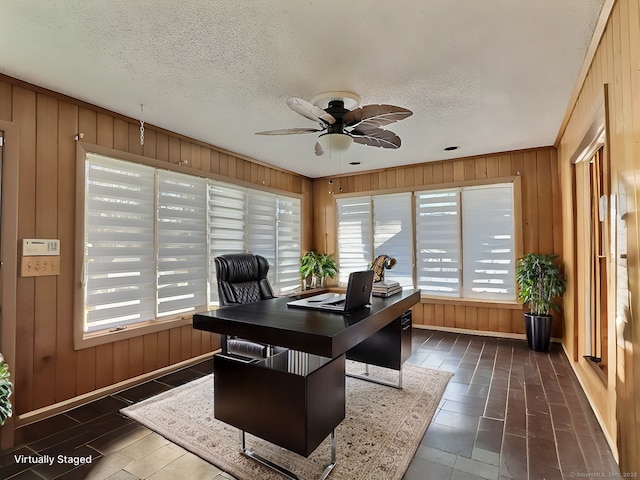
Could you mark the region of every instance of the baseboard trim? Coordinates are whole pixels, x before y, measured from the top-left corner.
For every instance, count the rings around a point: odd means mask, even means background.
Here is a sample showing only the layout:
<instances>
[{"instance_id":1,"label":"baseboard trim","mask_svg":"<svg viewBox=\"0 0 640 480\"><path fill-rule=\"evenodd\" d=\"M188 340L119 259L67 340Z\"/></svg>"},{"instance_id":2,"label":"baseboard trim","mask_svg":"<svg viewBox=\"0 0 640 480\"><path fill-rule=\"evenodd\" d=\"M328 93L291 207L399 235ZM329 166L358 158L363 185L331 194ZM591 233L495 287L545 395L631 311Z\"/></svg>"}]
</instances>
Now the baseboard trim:
<instances>
[{"instance_id":1,"label":"baseboard trim","mask_svg":"<svg viewBox=\"0 0 640 480\"><path fill-rule=\"evenodd\" d=\"M107 396L117 392L137 385L172 372L188 367L211 357L219 350L210 352L172 365L107 386L54 404L19 415L15 417L15 429L51 416L59 414L81 405Z\"/></svg>"},{"instance_id":2,"label":"baseboard trim","mask_svg":"<svg viewBox=\"0 0 640 480\"><path fill-rule=\"evenodd\" d=\"M427 325L417 324L413 323L413 328L441 331L481 336L487 336L492 337L513 339L526 340L526 334L521 334L505 332L485 331L450 327ZM561 343L561 339L552 336L551 341L554 342Z\"/></svg>"}]
</instances>

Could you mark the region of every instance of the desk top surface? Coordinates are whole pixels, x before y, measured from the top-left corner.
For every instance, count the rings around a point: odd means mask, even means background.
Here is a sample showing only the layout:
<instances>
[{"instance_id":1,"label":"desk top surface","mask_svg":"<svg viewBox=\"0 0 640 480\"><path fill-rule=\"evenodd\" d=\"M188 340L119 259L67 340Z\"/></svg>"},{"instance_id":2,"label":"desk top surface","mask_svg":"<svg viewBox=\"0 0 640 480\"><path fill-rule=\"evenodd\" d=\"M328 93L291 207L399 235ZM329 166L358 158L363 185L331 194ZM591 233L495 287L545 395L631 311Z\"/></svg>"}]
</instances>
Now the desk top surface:
<instances>
[{"instance_id":1,"label":"desk top surface","mask_svg":"<svg viewBox=\"0 0 640 480\"><path fill-rule=\"evenodd\" d=\"M420 295L418 290L406 289L401 292L388 298L372 297L371 306L346 314L287 307L287 303L295 298L285 297L221 308L192 316L194 328L221 334L239 336L243 338L333 358L345 352L391 322L419 301Z\"/></svg>"}]
</instances>

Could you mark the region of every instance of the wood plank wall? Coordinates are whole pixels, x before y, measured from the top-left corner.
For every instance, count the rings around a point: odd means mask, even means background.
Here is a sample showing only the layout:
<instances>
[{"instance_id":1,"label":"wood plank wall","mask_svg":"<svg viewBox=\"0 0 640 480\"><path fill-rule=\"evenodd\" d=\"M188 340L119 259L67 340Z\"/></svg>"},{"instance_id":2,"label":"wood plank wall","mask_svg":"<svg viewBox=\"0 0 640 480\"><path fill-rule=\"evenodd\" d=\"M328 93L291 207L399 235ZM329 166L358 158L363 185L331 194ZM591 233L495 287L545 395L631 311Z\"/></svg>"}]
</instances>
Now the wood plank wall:
<instances>
[{"instance_id":1,"label":"wood plank wall","mask_svg":"<svg viewBox=\"0 0 640 480\"><path fill-rule=\"evenodd\" d=\"M589 363L582 358L584 341L582 333L574 328L574 321L580 323L585 320L578 317L577 304L584 302L584 291L568 291L565 297L564 309L567 320L567 339L577 337L577 350L573 340L565 343L570 358L574 359L574 367L597 415L601 418L605 431L618 448L620 468L622 473L640 471L640 368L638 359L640 350L640 264L640 228L638 188L640 179L640 0L617 0L614 4L593 59L564 132L559 140L558 155L562 192L562 207L565 219L564 228L564 246L568 269L570 289L575 278L574 247L577 241L573 232L572 168L570 161L598 110L605 103L604 84L608 85L608 143L611 163L612 193L611 201L616 203L619 212L628 212L623 218L611 219L617 230L613 232L624 239L626 226L626 246L629 296L624 285L616 284L615 272L608 285L609 298L616 299L618 294L630 299L630 310L626 316L626 328L616 331L617 311L609 312L608 348L610 364L605 385ZM612 273L620 264L618 258L609 258L608 262Z\"/></svg>"},{"instance_id":2,"label":"wood plank wall","mask_svg":"<svg viewBox=\"0 0 640 480\"><path fill-rule=\"evenodd\" d=\"M56 277L17 277L17 319L3 318L3 322L16 322L16 357L11 369L15 385L14 411L20 415L210 352L219 347L219 337L185 326L77 351L73 348L73 280L75 240L75 189L76 133L83 132L85 142L176 164L187 159L189 167L246 182L303 195L303 248L309 248L311 208L311 181L304 177L237 156L212 146L146 125L144 146L140 145L139 122L5 76L0 76L0 119L19 125L19 159L18 238L57 238L61 240L61 274Z\"/></svg>"},{"instance_id":3,"label":"wood plank wall","mask_svg":"<svg viewBox=\"0 0 640 480\"><path fill-rule=\"evenodd\" d=\"M537 149L427 163L344 176L316 179L313 184L314 230L314 248L336 254L337 248L337 229L335 194L360 192L365 193L382 193L398 189L418 190L423 186L505 177L517 175L521 176L522 215L522 235L524 252L535 252L562 255L562 222L556 149L550 147ZM461 302L425 300L413 309L415 324L510 334L521 334L525 333L522 307L493 304L485 307ZM562 337L562 321L559 317L554 323L552 335Z\"/></svg>"}]
</instances>

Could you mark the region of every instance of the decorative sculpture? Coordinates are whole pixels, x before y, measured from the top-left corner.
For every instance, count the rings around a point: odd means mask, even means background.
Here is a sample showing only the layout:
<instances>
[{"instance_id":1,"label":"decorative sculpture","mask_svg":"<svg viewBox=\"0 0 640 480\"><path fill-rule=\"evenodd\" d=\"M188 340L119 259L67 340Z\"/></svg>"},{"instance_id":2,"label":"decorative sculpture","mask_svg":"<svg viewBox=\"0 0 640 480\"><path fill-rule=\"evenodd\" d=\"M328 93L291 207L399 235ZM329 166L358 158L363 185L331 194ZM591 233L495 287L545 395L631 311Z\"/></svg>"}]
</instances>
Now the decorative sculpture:
<instances>
[{"instance_id":1,"label":"decorative sculpture","mask_svg":"<svg viewBox=\"0 0 640 480\"><path fill-rule=\"evenodd\" d=\"M384 279L384 270L394 268L397 263L396 259L387 255L379 255L373 262L371 268L374 272L374 282L382 282Z\"/></svg>"}]
</instances>

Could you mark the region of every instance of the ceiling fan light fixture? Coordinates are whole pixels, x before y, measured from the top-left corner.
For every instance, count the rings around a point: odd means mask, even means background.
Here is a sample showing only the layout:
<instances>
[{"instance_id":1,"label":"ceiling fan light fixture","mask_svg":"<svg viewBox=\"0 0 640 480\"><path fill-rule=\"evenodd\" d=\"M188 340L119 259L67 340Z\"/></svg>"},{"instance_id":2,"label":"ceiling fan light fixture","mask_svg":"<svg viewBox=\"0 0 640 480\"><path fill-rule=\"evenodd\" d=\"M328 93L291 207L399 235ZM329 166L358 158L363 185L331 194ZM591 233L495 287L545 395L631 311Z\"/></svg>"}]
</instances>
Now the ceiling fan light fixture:
<instances>
[{"instance_id":1,"label":"ceiling fan light fixture","mask_svg":"<svg viewBox=\"0 0 640 480\"><path fill-rule=\"evenodd\" d=\"M318 138L318 142L324 152L343 152L348 150L353 142L353 138L349 135L342 133L327 133L322 135Z\"/></svg>"}]
</instances>

